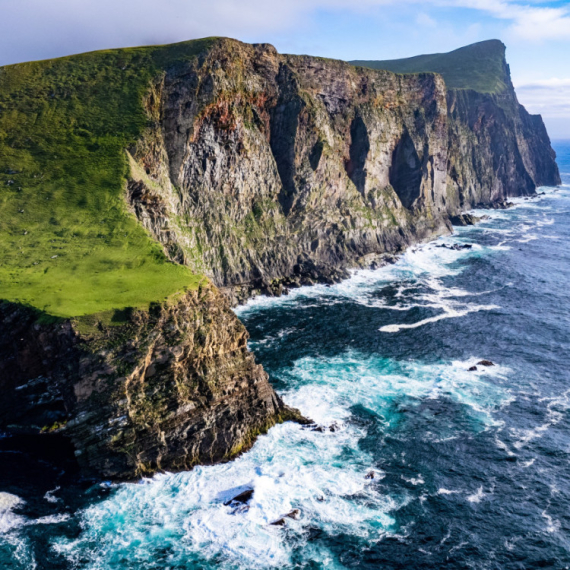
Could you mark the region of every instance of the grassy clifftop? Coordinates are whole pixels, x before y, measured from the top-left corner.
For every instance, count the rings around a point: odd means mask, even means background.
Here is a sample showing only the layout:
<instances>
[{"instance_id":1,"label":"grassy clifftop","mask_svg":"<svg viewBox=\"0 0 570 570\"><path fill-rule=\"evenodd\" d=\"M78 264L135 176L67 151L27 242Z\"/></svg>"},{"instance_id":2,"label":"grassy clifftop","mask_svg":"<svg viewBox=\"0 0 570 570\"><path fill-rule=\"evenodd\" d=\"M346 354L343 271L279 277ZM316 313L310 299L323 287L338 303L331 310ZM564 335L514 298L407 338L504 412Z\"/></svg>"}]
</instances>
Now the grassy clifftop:
<instances>
[{"instance_id":1,"label":"grassy clifftop","mask_svg":"<svg viewBox=\"0 0 570 570\"><path fill-rule=\"evenodd\" d=\"M216 41L207 39L168 46L102 51L53 60L0 67L0 299L24 303L58 317L72 317L128 307L141 307L187 288L193 288L202 277L191 274L188 268L170 263L159 245L152 240L128 211L124 197L128 166L125 149L138 139L149 120L143 108L143 99L152 79L167 67L196 56Z\"/></svg>"},{"instance_id":2,"label":"grassy clifftop","mask_svg":"<svg viewBox=\"0 0 570 570\"><path fill-rule=\"evenodd\" d=\"M448 53L423 55L402 59L379 61L356 60L349 62L355 65L377 69L382 69L400 73L436 72L442 75L449 89L471 89L485 93L498 93L509 87L509 81L505 59L505 46L500 40L489 40L463 47Z\"/></svg>"}]
</instances>

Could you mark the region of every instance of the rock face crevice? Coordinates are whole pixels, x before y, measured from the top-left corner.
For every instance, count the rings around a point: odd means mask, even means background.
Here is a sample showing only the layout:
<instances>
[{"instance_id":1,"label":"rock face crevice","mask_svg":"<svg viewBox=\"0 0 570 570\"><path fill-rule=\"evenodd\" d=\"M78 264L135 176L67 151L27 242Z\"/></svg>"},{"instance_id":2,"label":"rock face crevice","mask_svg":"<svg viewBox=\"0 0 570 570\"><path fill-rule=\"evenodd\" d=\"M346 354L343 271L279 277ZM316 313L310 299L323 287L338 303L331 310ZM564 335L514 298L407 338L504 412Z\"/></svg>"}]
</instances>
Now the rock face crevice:
<instances>
[{"instance_id":1,"label":"rock face crevice","mask_svg":"<svg viewBox=\"0 0 570 570\"><path fill-rule=\"evenodd\" d=\"M402 137L398 142L393 152L390 170L390 182L404 207L410 210L415 202L421 195L422 166L422 162L417 152L412 139L405 130Z\"/></svg>"},{"instance_id":2,"label":"rock face crevice","mask_svg":"<svg viewBox=\"0 0 570 570\"><path fill-rule=\"evenodd\" d=\"M365 123L359 115L356 115L352 121L350 129L350 142L349 159L345 164L345 168L348 175L360 193L364 194L366 186L366 163L370 149L370 142Z\"/></svg>"}]
</instances>

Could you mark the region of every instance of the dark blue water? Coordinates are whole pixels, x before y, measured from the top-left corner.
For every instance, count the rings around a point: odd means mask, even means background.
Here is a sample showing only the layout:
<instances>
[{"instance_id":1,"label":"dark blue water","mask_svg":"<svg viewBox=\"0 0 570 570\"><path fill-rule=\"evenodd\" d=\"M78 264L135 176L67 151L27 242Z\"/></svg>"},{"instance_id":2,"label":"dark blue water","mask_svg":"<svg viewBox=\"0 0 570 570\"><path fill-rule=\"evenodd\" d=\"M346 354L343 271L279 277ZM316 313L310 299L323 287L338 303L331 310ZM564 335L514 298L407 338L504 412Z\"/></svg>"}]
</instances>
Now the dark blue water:
<instances>
[{"instance_id":1,"label":"dark blue water","mask_svg":"<svg viewBox=\"0 0 570 570\"><path fill-rule=\"evenodd\" d=\"M455 235L407 252L396 265L359 273L338 286L304 288L280 299L257 299L237 312L251 333L251 346L285 400L327 429L315 432L292 423L278 426L259 439L252 450L231 463L174 475L161 475L136 485L82 487L65 483L64 475L34 465L31 476L18 454L0 452L4 472L0 481L0 566L7 568L155 569L234 568L386 568L464 568L491 569L570 568L570 141L555 144L565 185L533 200L517 200L515 209L480 213L491 217L473 228L460 228ZM237 512L222 503L244 485L256 489L248 512ZM302 515L279 528L268 524L296 507ZM472 248L455 251L441 245L472 244ZM491 360L495 366L478 365L482 359Z\"/></svg>"}]
</instances>

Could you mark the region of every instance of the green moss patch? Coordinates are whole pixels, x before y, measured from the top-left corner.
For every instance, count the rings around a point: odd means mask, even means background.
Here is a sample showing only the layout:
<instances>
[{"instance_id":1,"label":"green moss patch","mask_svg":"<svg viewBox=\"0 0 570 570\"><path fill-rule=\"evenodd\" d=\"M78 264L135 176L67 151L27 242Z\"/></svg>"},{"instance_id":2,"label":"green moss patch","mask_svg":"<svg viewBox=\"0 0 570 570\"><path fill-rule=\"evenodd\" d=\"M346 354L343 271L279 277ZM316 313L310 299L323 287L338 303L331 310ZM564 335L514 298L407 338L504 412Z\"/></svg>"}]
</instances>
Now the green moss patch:
<instances>
[{"instance_id":1,"label":"green moss patch","mask_svg":"<svg viewBox=\"0 0 570 570\"><path fill-rule=\"evenodd\" d=\"M125 150L136 142L150 122L143 106L143 99L155 77L169 67L182 64L210 47L215 40L209 39L166 46L102 51L53 60L0 67L0 298L32 306L48 314L64 318L142 306L165 299L176 291L196 287L201 278L187 268L168 262L160 245L153 241L128 210L124 196L129 167Z\"/></svg>"}]
</instances>

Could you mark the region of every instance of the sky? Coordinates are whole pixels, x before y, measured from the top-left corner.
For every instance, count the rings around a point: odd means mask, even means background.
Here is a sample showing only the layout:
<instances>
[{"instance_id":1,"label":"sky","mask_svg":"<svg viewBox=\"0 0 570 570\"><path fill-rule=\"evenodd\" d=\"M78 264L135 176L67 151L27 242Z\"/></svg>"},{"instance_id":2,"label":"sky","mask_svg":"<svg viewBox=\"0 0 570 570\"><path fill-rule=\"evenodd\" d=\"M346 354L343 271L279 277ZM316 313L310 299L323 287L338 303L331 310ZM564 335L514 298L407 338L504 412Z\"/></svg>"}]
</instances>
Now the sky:
<instances>
[{"instance_id":1,"label":"sky","mask_svg":"<svg viewBox=\"0 0 570 570\"><path fill-rule=\"evenodd\" d=\"M0 0L0 65L49 58L98 49L167 43L210 36L226 36L253 43L270 42L282 53L308 54L341 59L387 59L407 57L424 53L446 52L471 43L488 39L501 39L507 46L507 58L520 102L531 112L543 114L551 138L570 138L570 0L543 1L539 0L48 0Z\"/></svg>"}]
</instances>

